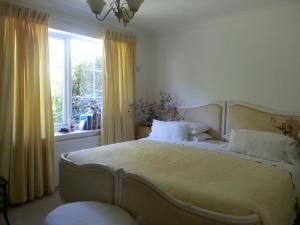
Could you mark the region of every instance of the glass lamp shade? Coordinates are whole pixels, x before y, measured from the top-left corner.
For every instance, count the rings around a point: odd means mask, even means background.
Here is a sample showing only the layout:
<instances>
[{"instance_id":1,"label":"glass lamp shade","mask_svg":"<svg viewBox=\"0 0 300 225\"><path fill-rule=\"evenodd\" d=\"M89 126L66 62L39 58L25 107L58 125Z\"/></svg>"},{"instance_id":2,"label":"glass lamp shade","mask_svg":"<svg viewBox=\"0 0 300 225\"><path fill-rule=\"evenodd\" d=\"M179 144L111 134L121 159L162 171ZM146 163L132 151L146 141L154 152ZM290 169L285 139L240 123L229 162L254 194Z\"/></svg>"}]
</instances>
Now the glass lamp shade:
<instances>
[{"instance_id":1,"label":"glass lamp shade","mask_svg":"<svg viewBox=\"0 0 300 225\"><path fill-rule=\"evenodd\" d=\"M91 11L95 14L101 14L101 13L103 9L106 4L104 0L87 0L88 5L89 4Z\"/></svg>"},{"instance_id":2,"label":"glass lamp shade","mask_svg":"<svg viewBox=\"0 0 300 225\"><path fill-rule=\"evenodd\" d=\"M137 12L141 5L144 1L145 0L126 0L129 8L132 12Z\"/></svg>"},{"instance_id":3,"label":"glass lamp shade","mask_svg":"<svg viewBox=\"0 0 300 225\"><path fill-rule=\"evenodd\" d=\"M123 11L122 17L123 15L123 20L125 23L129 23L130 19L131 18L132 18L134 14L133 13L130 9L126 7L126 9L125 7L126 12Z\"/></svg>"}]
</instances>

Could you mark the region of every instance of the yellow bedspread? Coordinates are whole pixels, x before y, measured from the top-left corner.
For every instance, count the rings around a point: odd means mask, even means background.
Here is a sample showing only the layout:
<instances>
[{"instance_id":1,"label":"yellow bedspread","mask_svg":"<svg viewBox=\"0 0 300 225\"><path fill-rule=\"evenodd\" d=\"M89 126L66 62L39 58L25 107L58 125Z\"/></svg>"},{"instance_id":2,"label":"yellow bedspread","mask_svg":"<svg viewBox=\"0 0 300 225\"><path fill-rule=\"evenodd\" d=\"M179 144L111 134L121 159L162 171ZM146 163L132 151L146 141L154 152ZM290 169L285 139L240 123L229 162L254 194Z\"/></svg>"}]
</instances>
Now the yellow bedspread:
<instances>
[{"instance_id":1,"label":"yellow bedspread","mask_svg":"<svg viewBox=\"0 0 300 225\"><path fill-rule=\"evenodd\" d=\"M227 214L241 216L256 213L260 216L265 225L288 225L295 202L293 195L293 188L291 178L288 172L284 170L273 166L251 161L240 159L233 156L210 151L200 150L173 144L144 140L140 140L117 144L71 153L67 157L78 164L99 163L107 165L116 169L121 168L128 172L137 174L145 177L163 190L184 202L188 202L195 206L210 210Z\"/></svg>"}]
</instances>

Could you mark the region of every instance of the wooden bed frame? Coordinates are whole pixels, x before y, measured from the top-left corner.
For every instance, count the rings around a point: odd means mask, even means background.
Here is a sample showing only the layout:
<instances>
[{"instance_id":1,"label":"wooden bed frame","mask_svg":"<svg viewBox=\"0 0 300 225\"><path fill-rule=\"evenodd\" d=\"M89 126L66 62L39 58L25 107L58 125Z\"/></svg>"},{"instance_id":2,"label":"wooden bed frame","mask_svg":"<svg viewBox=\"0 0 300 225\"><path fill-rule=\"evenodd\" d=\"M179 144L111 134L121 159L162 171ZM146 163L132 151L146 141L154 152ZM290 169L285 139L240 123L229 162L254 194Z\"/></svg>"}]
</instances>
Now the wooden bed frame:
<instances>
[{"instance_id":1,"label":"wooden bed frame","mask_svg":"<svg viewBox=\"0 0 300 225\"><path fill-rule=\"evenodd\" d=\"M71 162L67 158L67 154L62 154L60 164L60 194L62 199L68 202L81 201L98 201L117 205L134 215L139 219L141 225L233 225L261 225L258 215L254 214L246 216L233 216L215 212L193 206L189 203L183 202L166 193L145 178L134 174L127 173L122 169L114 170L107 166L98 164L82 165L77 165Z\"/></svg>"},{"instance_id":2,"label":"wooden bed frame","mask_svg":"<svg viewBox=\"0 0 300 225\"><path fill-rule=\"evenodd\" d=\"M116 204L116 202L118 191L118 172L104 165L98 164L78 165L72 162L67 158L67 154L63 154L59 163L59 188L60 194L62 199L68 202L83 201L99 201L110 204Z\"/></svg>"},{"instance_id":3,"label":"wooden bed frame","mask_svg":"<svg viewBox=\"0 0 300 225\"><path fill-rule=\"evenodd\" d=\"M258 215L254 214L246 216L236 216L219 213L196 207L187 202L183 202L164 192L145 178L134 174L127 173L122 169L113 169L103 165L96 164L82 165L78 165L68 160L67 154L61 155L59 176L61 198L68 202L93 200L118 205L139 218L141 224L150 225L262 225ZM255 120L258 118L262 119L274 115L250 105L230 103L226 104L222 102L187 108L179 108L186 120L204 122L210 121L212 129L211 134L218 140L222 139L223 134L233 128L254 128L246 126L249 114L248 109L250 110ZM262 130L280 131L270 123L264 123L266 127L258 127ZM276 114L280 124L289 115L285 114L283 117ZM210 117L207 121L205 114ZM225 105L227 105L227 109L225 112ZM300 121L300 117L295 118ZM258 126L262 122L258 121ZM257 112L258 116L254 113Z\"/></svg>"}]
</instances>

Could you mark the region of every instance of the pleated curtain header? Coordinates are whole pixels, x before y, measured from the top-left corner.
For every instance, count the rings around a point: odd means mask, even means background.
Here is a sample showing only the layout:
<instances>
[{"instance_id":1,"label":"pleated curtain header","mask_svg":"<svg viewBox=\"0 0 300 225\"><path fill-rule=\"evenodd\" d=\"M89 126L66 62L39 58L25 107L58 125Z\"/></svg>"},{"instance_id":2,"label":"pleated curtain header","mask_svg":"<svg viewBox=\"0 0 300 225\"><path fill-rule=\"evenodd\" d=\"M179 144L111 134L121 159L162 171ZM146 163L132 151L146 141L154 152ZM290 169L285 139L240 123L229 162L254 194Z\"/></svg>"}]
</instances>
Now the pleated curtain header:
<instances>
[{"instance_id":1,"label":"pleated curtain header","mask_svg":"<svg viewBox=\"0 0 300 225\"><path fill-rule=\"evenodd\" d=\"M0 1L0 16L6 16L13 17L17 19L21 19L30 22L45 24L49 24L48 23L49 14L41 11L29 8L28 8L18 5L8 2L4 1Z\"/></svg>"},{"instance_id":2,"label":"pleated curtain header","mask_svg":"<svg viewBox=\"0 0 300 225\"><path fill-rule=\"evenodd\" d=\"M120 33L112 31L106 31L105 34L105 39L108 40L116 41L121 42L133 43L134 45L136 42L136 37L128 34Z\"/></svg>"}]
</instances>

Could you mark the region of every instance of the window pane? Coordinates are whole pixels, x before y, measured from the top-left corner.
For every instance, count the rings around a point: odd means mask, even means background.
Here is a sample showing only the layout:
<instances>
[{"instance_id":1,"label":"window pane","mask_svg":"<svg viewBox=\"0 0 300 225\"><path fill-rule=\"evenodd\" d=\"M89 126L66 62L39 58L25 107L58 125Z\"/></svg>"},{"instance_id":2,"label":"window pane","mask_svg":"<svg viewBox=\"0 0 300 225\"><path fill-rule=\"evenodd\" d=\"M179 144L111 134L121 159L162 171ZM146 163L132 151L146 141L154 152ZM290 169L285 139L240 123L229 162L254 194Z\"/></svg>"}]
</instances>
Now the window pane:
<instances>
[{"instance_id":1,"label":"window pane","mask_svg":"<svg viewBox=\"0 0 300 225\"><path fill-rule=\"evenodd\" d=\"M51 85L52 101L53 117L54 123L59 124L64 122L63 119L63 92L65 68L65 47L64 40L50 37L49 40L49 51L50 59L49 57L50 65L50 73Z\"/></svg>"},{"instance_id":2,"label":"window pane","mask_svg":"<svg viewBox=\"0 0 300 225\"><path fill-rule=\"evenodd\" d=\"M71 41L72 82L72 119L77 125L80 121L80 116L89 112L89 106L92 101L95 101L97 105L100 109L102 98L102 45L101 41L85 40L73 38Z\"/></svg>"}]
</instances>

